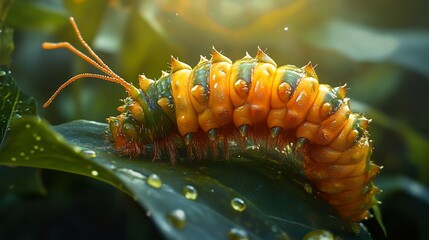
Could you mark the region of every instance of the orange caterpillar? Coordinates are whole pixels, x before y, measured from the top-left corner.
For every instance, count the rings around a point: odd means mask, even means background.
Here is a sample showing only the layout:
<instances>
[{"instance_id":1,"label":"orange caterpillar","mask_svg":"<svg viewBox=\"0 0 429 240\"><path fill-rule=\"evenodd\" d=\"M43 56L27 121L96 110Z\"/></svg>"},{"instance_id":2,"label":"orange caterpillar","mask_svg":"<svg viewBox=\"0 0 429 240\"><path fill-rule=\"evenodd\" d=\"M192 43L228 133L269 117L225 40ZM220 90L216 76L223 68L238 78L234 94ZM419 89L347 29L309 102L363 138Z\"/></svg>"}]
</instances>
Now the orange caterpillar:
<instances>
[{"instance_id":1,"label":"orange caterpillar","mask_svg":"<svg viewBox=\"0 0 429 240\"><path fill-rule=\"evenodd\" d=\"M289 65L278 67L275 62L259 49L254 59L248 55L234 63L213 48L210 61L204 58L193 68L172 57L170 73L164 72L158 80L150 80L143 75L139 75L139 89L114 73L92 50L82 38L74 20L69 18L80 41L95 60L84 54L67 42L42 44L45 49L66 48L102 71L105 75L85 73L73 77L63 84L43 106L47 107L61 90L75 80L86 77L101 79L121 84L130 95L118 109L121 113L116 117L109 117L108 121L115 147L120 152L130 155L142 155L145 145L150 144L154 145L154 158L161 158L164 151L170 156L171 161L175 163L177 148L173 142L179 135L188 147L190 155L202 156L206 149L221 141L225 144L229 140L241 141L247 137L267 140L282 147L288 144L303 154L304 172L323 198L331 204L343 218L353 221L359 221L370 216L368 209L378 203L374 196L380 191L373 183L373 179L381 168L370 161L372 147L367 130L369 120L350 111L345 86L332 88L328 85L319 84L314 68L309 64L302 68Z\"/></svg>"}]
</instances>

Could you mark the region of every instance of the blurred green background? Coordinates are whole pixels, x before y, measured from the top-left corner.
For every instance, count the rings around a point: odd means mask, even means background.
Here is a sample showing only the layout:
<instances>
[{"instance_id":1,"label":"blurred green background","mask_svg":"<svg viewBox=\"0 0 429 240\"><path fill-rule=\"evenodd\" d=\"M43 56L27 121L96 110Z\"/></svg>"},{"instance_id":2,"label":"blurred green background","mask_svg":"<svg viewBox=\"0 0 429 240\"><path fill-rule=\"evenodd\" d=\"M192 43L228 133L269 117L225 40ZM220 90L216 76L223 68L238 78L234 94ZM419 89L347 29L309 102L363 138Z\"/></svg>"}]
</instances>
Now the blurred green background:
<instances>
[{"instance_id":1,"label":"blurred green background","mask_svg":"<svg viewBox=\"0 0 429 240\"><path fill-rule=\"evenodd\" d=\"M10 65L15 79L22 90L36 99L40 115L54 125L77 119L84 119L104 122L106 117L118 114L116 108L127 94L122 88L99 80L88 79L76 82L63 91L47 110L40 107L64 81L78 73L96 71L90 65L65 50L47 51L40 48L43 41L68 41L80 47L68 21L69 15L74 17L85 39L113 70L128 81L136 83L138 74L145 73L148 78L159 78L161 70L169 70L170 54L193 66L198 62L200 54L209 57L212 45L233 60L241 58L248 51L252 56L260 46L280 65L291 64L302 66L310 61L316 65L320 82L335 86L347 83L352 108L373 119L370 129L374 147L373 160L384 167L375 182L384 190L378 197L384 203L380 206L389 239L429 239L429 225L427 215L429 211L429 112L428 108L429 70L429 1L369 0L330 1L314 0L268 1L252 0L203 0L199 1L177 0L109 0L13 0L5 24L15 29L15 48ZM114 192L111 187L77 176L60 177L58 173L46 171L44 175L45 182L58 181L62 182L45 186L53 197L48 200L32 193L29 198L36 198L39 205L18 210L15 220L22 224L28 211L34 211L33 217L42 214L37 208L49 206L55 216L71 216L70 211L76 214L79 219L91 219L83 224L106 226L104 215L108 214L119 223L125 218L130 224L112 226L109 230L119 235L134 225L151 225L133 211L142 211L120 193ZM13 194L0 201L0 215L12 214L11 207L18 206L14 201L28 201L28 192L24 200ZM93 203L88 206L101 212L95 215L72 211L81 207L68 199L76 194L86 201ZM376 239L384 237L381 230L372 218L367 224ZM107 209L120 205L116 213L105 211L97 203L99 196L95 191L100 191ZM54 239L68 230L51 231ZM94 229L88 229L88 235L103 236ZM29 227L29 234L39 229L33 222ZM52 206L53 198L59 198L60 206ZM138 236L138 228L128 236Z\"/></svg>"}]
</instances>

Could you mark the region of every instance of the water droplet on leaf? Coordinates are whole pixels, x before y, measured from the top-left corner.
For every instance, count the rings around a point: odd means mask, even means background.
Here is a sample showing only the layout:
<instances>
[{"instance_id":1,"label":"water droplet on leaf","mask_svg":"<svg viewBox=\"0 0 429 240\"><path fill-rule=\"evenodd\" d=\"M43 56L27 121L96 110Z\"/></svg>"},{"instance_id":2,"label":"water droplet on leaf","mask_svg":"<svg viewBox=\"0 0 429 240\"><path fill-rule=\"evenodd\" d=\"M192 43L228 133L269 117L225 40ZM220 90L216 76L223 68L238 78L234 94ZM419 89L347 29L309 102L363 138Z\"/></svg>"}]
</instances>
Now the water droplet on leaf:
<instances>
[{"instance_id":1,"label":"water droplet on leaf","mask_svg":"<svg viewBox=\"0 0 429 240\"><path fill-rule=\"evenodd\" d=\"M185 227L186 223L186 215L184 211L180 209L175 209L177 210L174 210L167 215L167 221L173 226L178 229L182 229Z\"/></svg>"},{"instance_id":2,"label":"water droplet on leaf","mask_svg":"<svg viewBox=\"0 0 429 240\"><path fill-rule=\"evenodd\" d=\"M306 192L311 194L312 192L312 186L310 184L306 183L305 185L304 183L304 188Z\"/></svg>"},{"instance_id":3,"label":"water droplet on leaf","mask_svg":"<svg viewBox=\"0 0 429 240\"><path fill-rule=\"evenodd\" d=\"M227 234L229 239L232 240L248 240L249 238L248 234L245 230L236 228L233 228L229 230Z\"/></svg>"},{"instance_id":4,"label":"water droplet on leaf","mask_svg":"<svg viewBox=\"0 0 429 240\"><path fill-rule=\"evenodd\" d=\"M182 188L182 192L185 198L191 200L196 200L198 196L198 193L194 186L188 185L187 185Z\"/></svg>"},{"instance_id":5,"label":"water droplet on leaf","mask_svg":"<svg viewBox=\"0 0 429 240\"><path fill-rule=\"evenodd\" d=\"M162 186L162 182L161 178L157 175L155 174L151 174L147 179L147 181L148 185L149 185L154 188L160 188Z\"/></svg>"},{"instance_id":6,"label":"water droplet on leaf","mask_svg":"<svg viewBox=\"0 0 429 240\"><path fill-rule=\"evenodd\" d=\"M326 230L320 229L322 230L314 230L307 233L303 238L303 240L334 240L334 235L330 232Z\"/></svg>"},{"instance_id":7,"label":"water droplet on leaf","mask_svg":"<svg viewBox=\"0 0 429 240\"><path fill-rule=\"evenodd\" d=\"M91 150L86 150L82 151L82 153L91 158L95 158L97 156L95 151Z\"/></svg>"},{"instance_id":8,"label":"water droplet on leaf","mask_svg":"<svg viewBox=\"0 0 429 240\"><path fill-rule=\"evenodd\" d=\"M243 199L239 198L233 198L230 203L233 209L239 212L243 212L246 208L247 206Z\"/></svg>"}]
</instances>

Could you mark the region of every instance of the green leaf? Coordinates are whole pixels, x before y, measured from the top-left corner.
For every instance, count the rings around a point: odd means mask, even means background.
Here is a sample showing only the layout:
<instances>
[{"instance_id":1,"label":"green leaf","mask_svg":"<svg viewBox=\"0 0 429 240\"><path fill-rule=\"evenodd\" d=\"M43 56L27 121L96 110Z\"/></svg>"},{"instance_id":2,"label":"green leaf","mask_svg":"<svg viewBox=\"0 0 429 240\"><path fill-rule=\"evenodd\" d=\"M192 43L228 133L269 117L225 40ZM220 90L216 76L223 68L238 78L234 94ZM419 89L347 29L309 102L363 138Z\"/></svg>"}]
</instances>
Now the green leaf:
<instances>
[{"instance_id":1,"label":"green leaf","mask_svg":"<svg viewBox=\"0 0 429 240\"><path fill-rule=\"evenodd\" d=\"M67 14L63 6L57 1L51 1L47 2L30 0L14 0L14 1L10 8L9 13L6 19L6 23L11 26L15 28L22 28L42 30L52 31L58 29L58 27L67 24Z\"/></svg>"},{"instance_id":2,"label":"green leaf","mask_svg":"<svg viewBox=\"0 0 429 240\"><path fill-rule=\"evenodd\" d=\"M4 27L0 27L0 65L9 65L10 61L10 57L12 53L14 48L13 35L13 29L3 26Z\"/></svg>"},{"instance_id":3,"label":"green leaf","mask_svg":"<svg viewBox=\"0 0 429 240\"><path fill-rule=\"evenodd\" d=\"M334 19L311 33L308 37L308 42L313 45L319 48L333 50L353 60L360 62L381 62L386 61L395 63L423 74L429 77L429 69L426 64L429 60L429 32L417 30L409 31L390 31L379 29L374 29L369 27L348 22L338 19Z\"/></svg>"},{"instance_id":4,"label":"green leaf","mask_svg":"<svg viewBox=\"0 0 429 240\"><path fill-rule=\"evenodd\" d=\"M300 239L308 232L319 229L326 229L336 236L346 239L358 237L370 239L369 235L361 225L349 223L338 218L333 210L322 200L310 193L308 186L278 161L271 160L262 153L246 152L241 156L233 155L229 161L216 161L184 162L174 166L166 162L153 162L147 159L131 159L126 156L120 156L105 139L106 124L86 121L77 121L57 126L55 130L42 120L35 118L23 118L16 121L9 136L0 149L0 165L35 167L59 170L89 176L108 183L130 194L146 211L147 215L151 217L164 235L170 239L221 239L247 236L252 239ZM352 229L361 228L356 234Z\"/></svg>"},{"instance_id":5,"label":"green leaf","mask_svg":"<svg viewBox=\"0 0 429 240\"><path fill-rule=\"evenodd\" d=\"M0 2L0 27L3 27L4 21L8 13L10 5L13 1L14 0L4 0Z\"/></svg>"},{"instance_id":6,"label":"green leaf","mask_svg":"<svg viewBox=\"0 0 429 240\"><path fill-rule=\"evenodd\" d=\"M16 85L11 75L9 68L5 66L0 66L0 142L1 144L8 130L13 119L19 118L23 115L34 115L36 111L35 103L33 98L29 97L21 92Z\"/></svg>"}]
</instances>

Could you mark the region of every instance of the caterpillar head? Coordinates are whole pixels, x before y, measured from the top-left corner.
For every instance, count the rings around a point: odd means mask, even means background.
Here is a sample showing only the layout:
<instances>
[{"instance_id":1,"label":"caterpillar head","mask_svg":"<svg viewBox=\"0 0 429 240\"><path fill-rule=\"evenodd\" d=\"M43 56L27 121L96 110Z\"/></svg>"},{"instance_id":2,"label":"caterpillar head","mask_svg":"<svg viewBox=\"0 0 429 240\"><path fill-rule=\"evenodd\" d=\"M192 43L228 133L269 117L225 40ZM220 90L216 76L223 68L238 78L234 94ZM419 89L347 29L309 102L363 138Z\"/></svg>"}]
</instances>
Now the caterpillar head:
<instances>
[{"instance_id":1,"label":"caterpillar head","mask_svg":"<svg viewBox=\"0 0 429 240\"><path fill-rule=\"evenodd\" d=\"M68 42L50 43L46 42L41 45L45 49L54 49L65 48L69 50L98 69L105 74L84 73L76 75L61 85L58 89L43 106L45 108L49 106L57 95L66 87L73 82L82 78L95 78L120 84L127 92L129 96L124 100L124 104L117 109L122 113L116 117L112 117L108 118L109 126L117 149L129 155L139 155L143 150L143 143L149 142L153 139L152 135L153 131L146 127L148 120L145 116L149 115L149 106L147 98L144 92L123 79L114 72L100 59L83 39L73 18L71 16L70 21L79 40L84 47L89 52L89 56L83 53L77 49Z\"/></svg>"}]
</instances>

